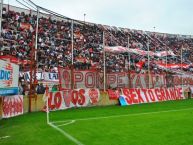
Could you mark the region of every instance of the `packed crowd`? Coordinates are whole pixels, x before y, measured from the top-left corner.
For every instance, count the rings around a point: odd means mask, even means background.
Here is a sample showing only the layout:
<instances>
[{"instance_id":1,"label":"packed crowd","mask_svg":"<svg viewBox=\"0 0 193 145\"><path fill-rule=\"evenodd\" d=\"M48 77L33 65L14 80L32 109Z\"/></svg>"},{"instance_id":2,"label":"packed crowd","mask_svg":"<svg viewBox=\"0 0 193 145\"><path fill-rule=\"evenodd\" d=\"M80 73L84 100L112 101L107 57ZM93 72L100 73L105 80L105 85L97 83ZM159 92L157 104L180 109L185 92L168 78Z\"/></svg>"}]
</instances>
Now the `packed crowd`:
<instances>
[{"instance_id":1,"label":"packed crowd","mask_svg":"<svg viewBox=\"0 0 193 145\"><path fill-rule=\"evenodd\" d=\"M72 25L70 20L59 20L41 15L39 19L38 42L37 59L39 71L57 71L57 67L59 66L81 70L89 69L93 69L101 71L103 68L103 41L106 46L120 46L144 50L148 51L148 43L149 45L149 50L155 52L172 50L178 57L167 56L167 63L181 63L180 55L182 49L183 62L190 64L193 60L193 38L188 38L176 35L163 34L159 33L147 32L126 29L94 24L91 24L75 21L72 30ZM35 34L37 16L29 14L21 13L3 8L2 33L0 40L0 47L1 45L0 55L11 55L21 60L30 60L32 47L35 47L33 39ZM147 56L142 56L135 54L124 53L118 54L106 53L106 66L107 72L122 72L130 70L136 72L146 72L148 64L147 63ZM161 73L164 71L155 66L156 62L159 61L166 63L166 57L162 58L151 57L150 69L156 73ZM72 34L73 36L73 66L72 63ZM187 71L192 71L191 67L183 70ZM142 68L139 68L139 63ZM24 72L24 66L22 67Z\"/></svg>"}]
</instances>

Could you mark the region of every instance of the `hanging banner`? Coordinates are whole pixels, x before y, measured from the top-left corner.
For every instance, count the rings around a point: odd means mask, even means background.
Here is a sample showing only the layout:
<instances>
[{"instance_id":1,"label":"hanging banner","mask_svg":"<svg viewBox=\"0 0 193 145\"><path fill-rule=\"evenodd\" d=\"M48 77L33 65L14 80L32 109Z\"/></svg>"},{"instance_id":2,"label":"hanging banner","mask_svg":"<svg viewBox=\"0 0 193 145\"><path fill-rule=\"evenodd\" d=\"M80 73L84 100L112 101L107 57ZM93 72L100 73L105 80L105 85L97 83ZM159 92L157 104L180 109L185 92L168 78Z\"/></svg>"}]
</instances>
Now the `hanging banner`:
<instances>
[{"instance_id":1,"label":"hanging banner","mask_svg":"<svg viewBox=\"0 0 193 145\"><path fill-rule=\"evenodd\" d=\"M18 83L19 71L19 66L12 63L10 63L6 61L0 60L0 88L7 88L14 87L18 87Z\"/></svg>"},{"instance_id":2,"label":"hanging banner","mask_svg":"<svg viewBox=\"0 0 193 145\"><path fill-rule=\"evenodd\" d=\"M3 110L2 114L3 112L2 117L4 118L8 118L16 116L23 114L23 96L21 95L17 95L13 96L10 96L2 97L2 109L3 107L2 112Z\"/></svg>"},{"instance_id":3,"label":"hanging banner","mask_svg":"<svg viewBox=\"0 0 193 145\"><path fill-rule=\"evenodd\" d=\"M126 106L124 105L129 105L145 103L159 102L164 101L174 100L178 100L185 99L182 88L178 87L180 88L165 88L147 89L122 89L122 95L120 95L119 100L121 105Z\"/></svg>"},{"instance_id":4,"label":"hanging banner","mask_svg":"<svg viewBox=\"0 0 193 145\"><path fill-rule=\"evenodd\" d=\"M98 89L76 89L74 90L66 90L55 92L49 92L48 95L48 102L49 110L57 110L66 109L74 107L78 107L93 106L98 104L100 97L100 93Z\"/></svg>"},{"instance_id":5,"label":"hanging banner","mask_svg":"<svg viewBox=\"0 0 193 145\"><path fill-rule=\"evenodd\" d=\"M181 85L185 86L183 85L188 86L193 86L193 76L189 75L183 75L185 74L181 75L169 75L169 73L166 77L166 83L168 87L181 86Z\"/></svg>"},{"instance_id":6,"label":"hanging banner","mask_svg":"<svg viewBox=\"0 0 193 145\"><path fill-rule=\"evenodd\" d=\"M36 78L38 81L51 82L59 82L58 75L58 73L46 72L37 72L36 74ZM30 81L30 72L24 72L23 75L24 73L24 77L26 81Z\"/></svg>"},{"instance_id":7,"label":"hanging banner","mask_svg":"<svg viewBox=\"0 0 193 145\"><path fill-rule=\"evenodd\" d=\"M50 72L52 73L46 72L41 73L43 74L42 77L43 77L42 80L47 81L55 82L59 82L58 75L58 73L54 73Z\"/></svg>"},{"instance_id":8,"label":"hanging banner","mask_svg":"<svg viewBox=\"0 0 193 145\"><path fill-rule=\"evenodd\" d=\"M169 55L172 56L177 56L173 53L174 52L170 50L168 51L163 51L157 52L154 54L158 57L164 57Z\"/></svg>"},{"instance_id":9,"label":"hanging banner","mask_svg":"<svg viewBox=\"0 0 193 145\"><path fill-rule=\"evenodd\" d=\"M150 80L148 74L142 74L132 73L130 74L122 72L120 73L108 73L106 76L106 85L107 89L111 89L126 88L128 87L133 88L138 88L159 87L163 87L165 84L165 76L163 75L150 75ZM72 77L74 81L73 84L73 88L77 89L78 88L96 88L103 89L104 85L103 86L104 80L103 73L102 73L95 71L75 71L71 72L71 70L65 69L63 68L59 68L59 78L60 88L61 90L66 89L71 89L72 85Z\"/></svg>"},{"instance_id":10,"label":"hanging banner","mask_svg":"<svg viewBox=\"0 0 193 145\"><path fill-rule=\"evenodd\" d=\"M159 68L170 69L174 69L185 68L186 69L190 67L190 65L188 64L168 64L156 63L156 64Z\"/></svg>"},{"instance_id":11,"label":"hanging banner","mask_svg":"<svg viewBox=\"0 0 193 145\"><path fill-rule=\"evenodd\" d=\"M163 57L168 56L177 56L173 53L174 52L170 50L168 51L164 51L156 52L156 53L151 51L147 52L149 51L142 50L138 48L135 49L123 47L121 46L116 46L112 47L106 47L103 49L107 52L119 54L117 53L127 53L125 52L130 53L132 53L144 56L147 56L149 52L150 57L151 56Z\"/></svg>"},{"instance_id":12,"label":"hanging banner","mask_svg":"<svg viewBox=\"0 0 193 145\"><path fill-rule=\"evenodd\" d=\"M105 47L105 51L107 52L116 53L124 53L129 51L128 48L120 46L116 46L114 47Z\"/></svg>"},{"instance_id":13,"label":"hanging banner","mask_svg":"<svg viewBox=\"0 0 193 145\"><path fill-rule=\"evenodd\" d=\"M71 84L72 86L71 81L71 70L59 67L58 69L59 73L58 71L59 75L59 80L60 88L63 89L71 89Z\"/></svg>"},{"instance_id":14,"label":"hanging banner","mask_svg":"<svg viewBox=\"0 0 193 145\"><path fill-rule=\"evenodd\" d=\"M18 87L19 71L19 66L15 64L7 62L7 61L0 60L0 94L1 96L6 95L13 95L18 93Z\"/></svg>"},{"instance_id":15,"label":"hanging banner","mask_svg":"<svg viewBox=\"0 0 193 145\"><path fill-rule=\"evenodd\" d=\"M24 64L29 64L32 62L29 60L21 60L13 56L9 55L2 55L4 56L0 56L0 59L11 62L12 63L17 64L21 64L26 65Z\"/></svg>"},{"instance_id":16,"label":"hanging banner","mask_svg":"<svg viewBox=\"0 0 193 145\"><path fill-rule=\"evenodd\" d=\"M190 75L182 75L184 76L170 74L172 75L166 74L168 75L162 74L146 74L130 73L123 72L119 73L107 73L106 76L106 88L108 89L129 88L153 88L168 87L172 87L180 85L183 83L185 85L193 85L193 77ZM73 88L77 89L78 88L85 88L83 89L90 88L96 88L103 89L104 85L103 86L104 80L103 73L100 72L87 70L83 71L71 70L63 68L58 68L59 73L58 75L54 73L52 75L48 72L49 79L53 81L53 79L57 80L58 77L59 81L60 87L61 90L66 89L71 89L71 88L73 84ZM73 83L72 85L72 81L73 79Z\"/></svg>"}]
</instances>

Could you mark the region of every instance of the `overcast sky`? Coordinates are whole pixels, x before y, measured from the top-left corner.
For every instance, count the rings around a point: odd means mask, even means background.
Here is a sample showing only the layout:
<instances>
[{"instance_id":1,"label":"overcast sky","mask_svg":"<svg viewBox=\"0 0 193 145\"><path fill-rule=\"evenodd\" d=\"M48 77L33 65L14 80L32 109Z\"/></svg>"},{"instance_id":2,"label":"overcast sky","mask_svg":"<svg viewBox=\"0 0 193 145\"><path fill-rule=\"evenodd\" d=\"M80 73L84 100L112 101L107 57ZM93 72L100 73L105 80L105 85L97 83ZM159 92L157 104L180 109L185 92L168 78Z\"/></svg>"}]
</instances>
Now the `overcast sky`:
<instances>
[{"instance_id":1,"label":"overcast sky","mask_svg":"<svg viewBox=\"0 0 193 145\"><path fill-rule=\"evenodd\" d=\"M84 20L84 13L86 14L85 19L89 22L108 25L133 29L153 31L176 34L182 34L193 35L193 0L31 0L38 5L56 12L71 18L80 20ZM10 5L22 6L14 0L4 0L4 3L8 3L8 1Z\"/></svg>"}]
</instances>

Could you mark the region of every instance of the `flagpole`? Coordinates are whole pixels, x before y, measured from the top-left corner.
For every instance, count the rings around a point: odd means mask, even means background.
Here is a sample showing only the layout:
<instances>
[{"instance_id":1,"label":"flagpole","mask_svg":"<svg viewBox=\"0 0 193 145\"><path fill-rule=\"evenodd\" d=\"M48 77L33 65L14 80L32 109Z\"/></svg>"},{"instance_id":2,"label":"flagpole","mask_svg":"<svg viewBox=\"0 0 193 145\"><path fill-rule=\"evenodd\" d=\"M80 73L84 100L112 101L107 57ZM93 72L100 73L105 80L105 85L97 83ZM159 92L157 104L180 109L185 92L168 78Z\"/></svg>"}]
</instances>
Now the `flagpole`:
<instances>
[{"instance_id":1,"label":"flagpole","mask_svg":"<svg viewBox=\"0 0 193 145\"><path fill-rule=\"evenodd\" d=\"M103 68L104 66L103 70L104 68L104 75L103 73L104 77L104 85L103 88L105 93L106 89L106 65L105 52L105 33L103 30L103 63L104 61Z\"/></svg>"}]
</instances>

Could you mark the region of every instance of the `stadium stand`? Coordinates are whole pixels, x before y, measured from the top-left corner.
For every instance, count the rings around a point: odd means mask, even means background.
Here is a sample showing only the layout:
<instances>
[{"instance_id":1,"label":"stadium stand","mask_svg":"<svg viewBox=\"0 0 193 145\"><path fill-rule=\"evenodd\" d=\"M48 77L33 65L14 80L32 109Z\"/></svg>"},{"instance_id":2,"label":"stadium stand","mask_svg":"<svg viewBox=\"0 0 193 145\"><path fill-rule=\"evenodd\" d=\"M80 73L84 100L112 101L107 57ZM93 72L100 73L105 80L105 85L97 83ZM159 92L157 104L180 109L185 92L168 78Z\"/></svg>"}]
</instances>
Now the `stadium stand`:
<instances>
[{"instance_id":1,"label":"stadium stand","mask_svg":"<svg viewBox=\"0 0 193 145\"><path fill-rule=\"evenodd\" d=\"M166 58L168 64L176 64L182 62L189 65L189 67L183 68L183 72L193 72L193 67L191 63L193 60L193 36L181 35L167 34L137 30L132 30L125 28L114 27L98 24L74 22L74 64L73 68L79 70L94 69L92 70L102 71L103 65L103 50L102 46L103 42L103 31L105 31L105 46L117 46L130 47L127 49L138 49L146 51L148 50L147 44L149 43L149 50L154 52L171 51L176 55L161 58L155 57L151 57L150 69L152 73L160 74L166 71L156 65L158 62L162 63L166 63ZM57 72L57 67L59 66L68 68L72 68L71 61L71 20L61 20L45 14L42 14L39 20L38 49L37 53L38 65L38 71ZM19 8L5 5L3 9L2 34L0 41L1 50L0 51L0 57L8 57L12 56L21 61L26 62L30 61L30 53L32 46L32 37L35 32L36 22L37 16L33 12ZM124 53L116 54L106 53L106 66L107 72L126 72L128 71L140 73L147 73L148 66L147 61L147 56L140 56L142 55ZM26 71L22 64L20 66L21 72ZM28 89L27 86L22 86L24 91ZM131 65L129 71L128 68L129 64ZM176 70L181 70L181 68L177 68ZM21 76L20 80L24 79ZM129 37L129 43L127 42ZM181 58L181 53L182 55L182 61Z\"/></svg>"}]
</instances>

